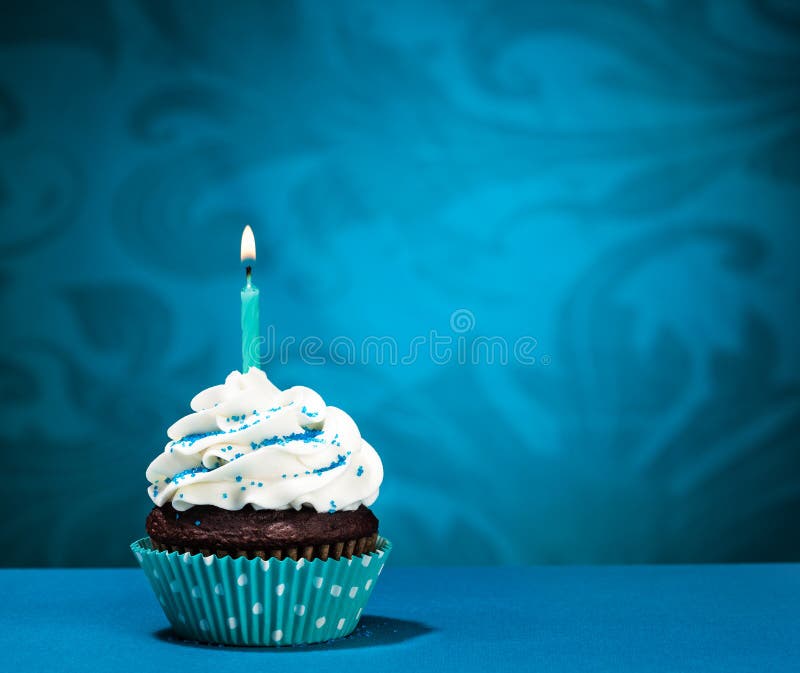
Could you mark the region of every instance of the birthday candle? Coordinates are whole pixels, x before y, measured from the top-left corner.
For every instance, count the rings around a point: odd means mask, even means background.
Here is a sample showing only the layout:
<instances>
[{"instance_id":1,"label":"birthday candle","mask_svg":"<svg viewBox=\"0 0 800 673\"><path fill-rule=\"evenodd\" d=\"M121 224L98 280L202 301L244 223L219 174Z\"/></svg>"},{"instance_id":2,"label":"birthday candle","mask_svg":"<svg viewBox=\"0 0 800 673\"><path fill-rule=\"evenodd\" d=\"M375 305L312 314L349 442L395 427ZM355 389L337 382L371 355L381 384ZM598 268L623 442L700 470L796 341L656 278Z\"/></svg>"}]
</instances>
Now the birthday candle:
<instances>
[{"instance_id":1,"label":"birthday candle","mask_svg":"<svg viewBox=\"0 0 800 673\"><path fill-rule=\"evenodd\" d=\"M259 363L258 353L259 341L259 290L252 282L252 271L249 264L246 268L246 283L241 292L242 361L243 360L242 372L246 373L251 366L258 367ZM248 224L243 231L241 242L241 261L256 259L256 250L253 232Z\"/></svg>"}]
</instances>

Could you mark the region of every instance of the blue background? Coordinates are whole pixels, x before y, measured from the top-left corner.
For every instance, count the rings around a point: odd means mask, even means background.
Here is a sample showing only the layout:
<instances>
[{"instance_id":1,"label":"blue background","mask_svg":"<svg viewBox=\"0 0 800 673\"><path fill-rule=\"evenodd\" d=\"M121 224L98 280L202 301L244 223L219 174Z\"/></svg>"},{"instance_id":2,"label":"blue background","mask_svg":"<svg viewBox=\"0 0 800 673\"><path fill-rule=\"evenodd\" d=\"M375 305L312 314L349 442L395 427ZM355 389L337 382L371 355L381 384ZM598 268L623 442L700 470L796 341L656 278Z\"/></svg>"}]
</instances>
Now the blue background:
<instances>
[{"instance_id":1,"label":"blue background","mask_svg":"<svg viewBox=\"0 0 800 673\"><path fill-rule=\"evenodd\" d=\"M353 338L389 335L406 345L414 335L449 334L452 311L467 308L476 321L469 335L537 338L537 365L439 365L424 357L412 365L309 366L297 355L268 371L280 386L307 384L352 415L385 461L386 479L376 510L395 547L394 564L800 560L800 369L797 309L800 292L800 10L784 2L489 2L203 3L143 0L113 3L3 2L0 29L0 294L2 309L0 365L3 565L130 565L128 542L141 535L149 506L143 470L166 442L165 428L188 409L190 396L239 367L239 236L245 222L256 230L262 323L285 335Z\"/></svg>"}]
</instances>

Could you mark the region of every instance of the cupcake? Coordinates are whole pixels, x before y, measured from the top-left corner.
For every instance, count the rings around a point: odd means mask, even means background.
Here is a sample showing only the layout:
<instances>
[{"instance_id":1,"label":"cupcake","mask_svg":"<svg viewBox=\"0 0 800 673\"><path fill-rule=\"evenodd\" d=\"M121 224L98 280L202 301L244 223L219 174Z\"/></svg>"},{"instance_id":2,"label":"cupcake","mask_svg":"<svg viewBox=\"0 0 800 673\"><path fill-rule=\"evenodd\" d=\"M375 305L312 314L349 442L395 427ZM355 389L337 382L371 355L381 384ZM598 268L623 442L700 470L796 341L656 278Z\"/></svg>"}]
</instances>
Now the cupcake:
<instances>
[{"instance_id":1,"label":"cupcake","mask_svg":"<svg viewBox=\"0 0 800 673\"><path fill-rule=\"evenodd\" d=\"M146 573L172 627L180 636L194 640L238 645L281 645L318 642L348 635L355 628L392 545L378 534L378 520L369 508L376 501L383 475L381 460L346 413L325 403L313 390L298 386L282 391L272 384L262 370L251 367L246 374L232 372L224 383L201 392L191 401L192 412L168 428L169 443L147 470L150 497L155 505L146 520L147 537L131 545L136 557Z\"/></svg>"}]
</instances>

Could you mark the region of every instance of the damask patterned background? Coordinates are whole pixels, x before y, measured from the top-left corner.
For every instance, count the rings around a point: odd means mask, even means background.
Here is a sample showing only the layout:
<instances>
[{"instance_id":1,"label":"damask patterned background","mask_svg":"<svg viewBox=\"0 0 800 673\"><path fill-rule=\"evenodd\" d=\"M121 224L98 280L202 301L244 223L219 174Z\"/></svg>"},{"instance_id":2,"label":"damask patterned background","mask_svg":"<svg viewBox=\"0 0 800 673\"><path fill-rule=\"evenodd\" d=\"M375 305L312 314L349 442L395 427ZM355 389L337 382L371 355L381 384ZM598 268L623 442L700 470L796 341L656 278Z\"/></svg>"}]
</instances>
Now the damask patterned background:
<instances>
[{"instance_id":1,"label":"damask patterned background","mask_svg":"<svg viewBox=\"0 0 800 673\"><path fill-rule=\"evenodd\" d=\"M451 314L465 308L466 336L536 337L536 364L442 364L424 357L411 364L311 365L293 351L288 363L267 366L278 385L306 384L349 412L384 459L387 479L375 509L396 545L396 563L515 563L800 560L800 369L797 308L800 297L800 9L788 2L623 1L562 3L430 1L392 4L364 2L2 2L0 29L0 262L3 491L3 565L124 565L149 508L143 469L166 442L165 427L188 410L190 396L239 367L239 235L248 222L258 238L262 321L281 337L392 336L402 345L433 330L452 335Z\"/></svg>"}]
</instances>

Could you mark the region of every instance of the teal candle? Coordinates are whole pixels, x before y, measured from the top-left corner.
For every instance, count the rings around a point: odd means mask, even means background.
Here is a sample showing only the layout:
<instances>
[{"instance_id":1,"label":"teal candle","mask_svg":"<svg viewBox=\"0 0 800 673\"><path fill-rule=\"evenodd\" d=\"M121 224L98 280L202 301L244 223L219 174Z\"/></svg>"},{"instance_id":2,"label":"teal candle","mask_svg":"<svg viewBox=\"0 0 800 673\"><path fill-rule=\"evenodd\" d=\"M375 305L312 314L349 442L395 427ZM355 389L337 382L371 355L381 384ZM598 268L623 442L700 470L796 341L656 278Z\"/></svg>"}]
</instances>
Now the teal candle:
<instances>
[{"instance_id":1,"label":"teal candle","mask_svg":"<svg viewBox=\"0 0 800 673\"><path fill-rule=\"evenodd\" d=\"M259 367L259 357L260 335L259 330L259 290L252 282L252 273L251 266L246 267L246 283L241 292L241 318L242 340L242 372L246 373L251 366ZM241 249L241 260L256 259L254 235L249 225L243 231Z\"/></svg>"}]
</instances>

